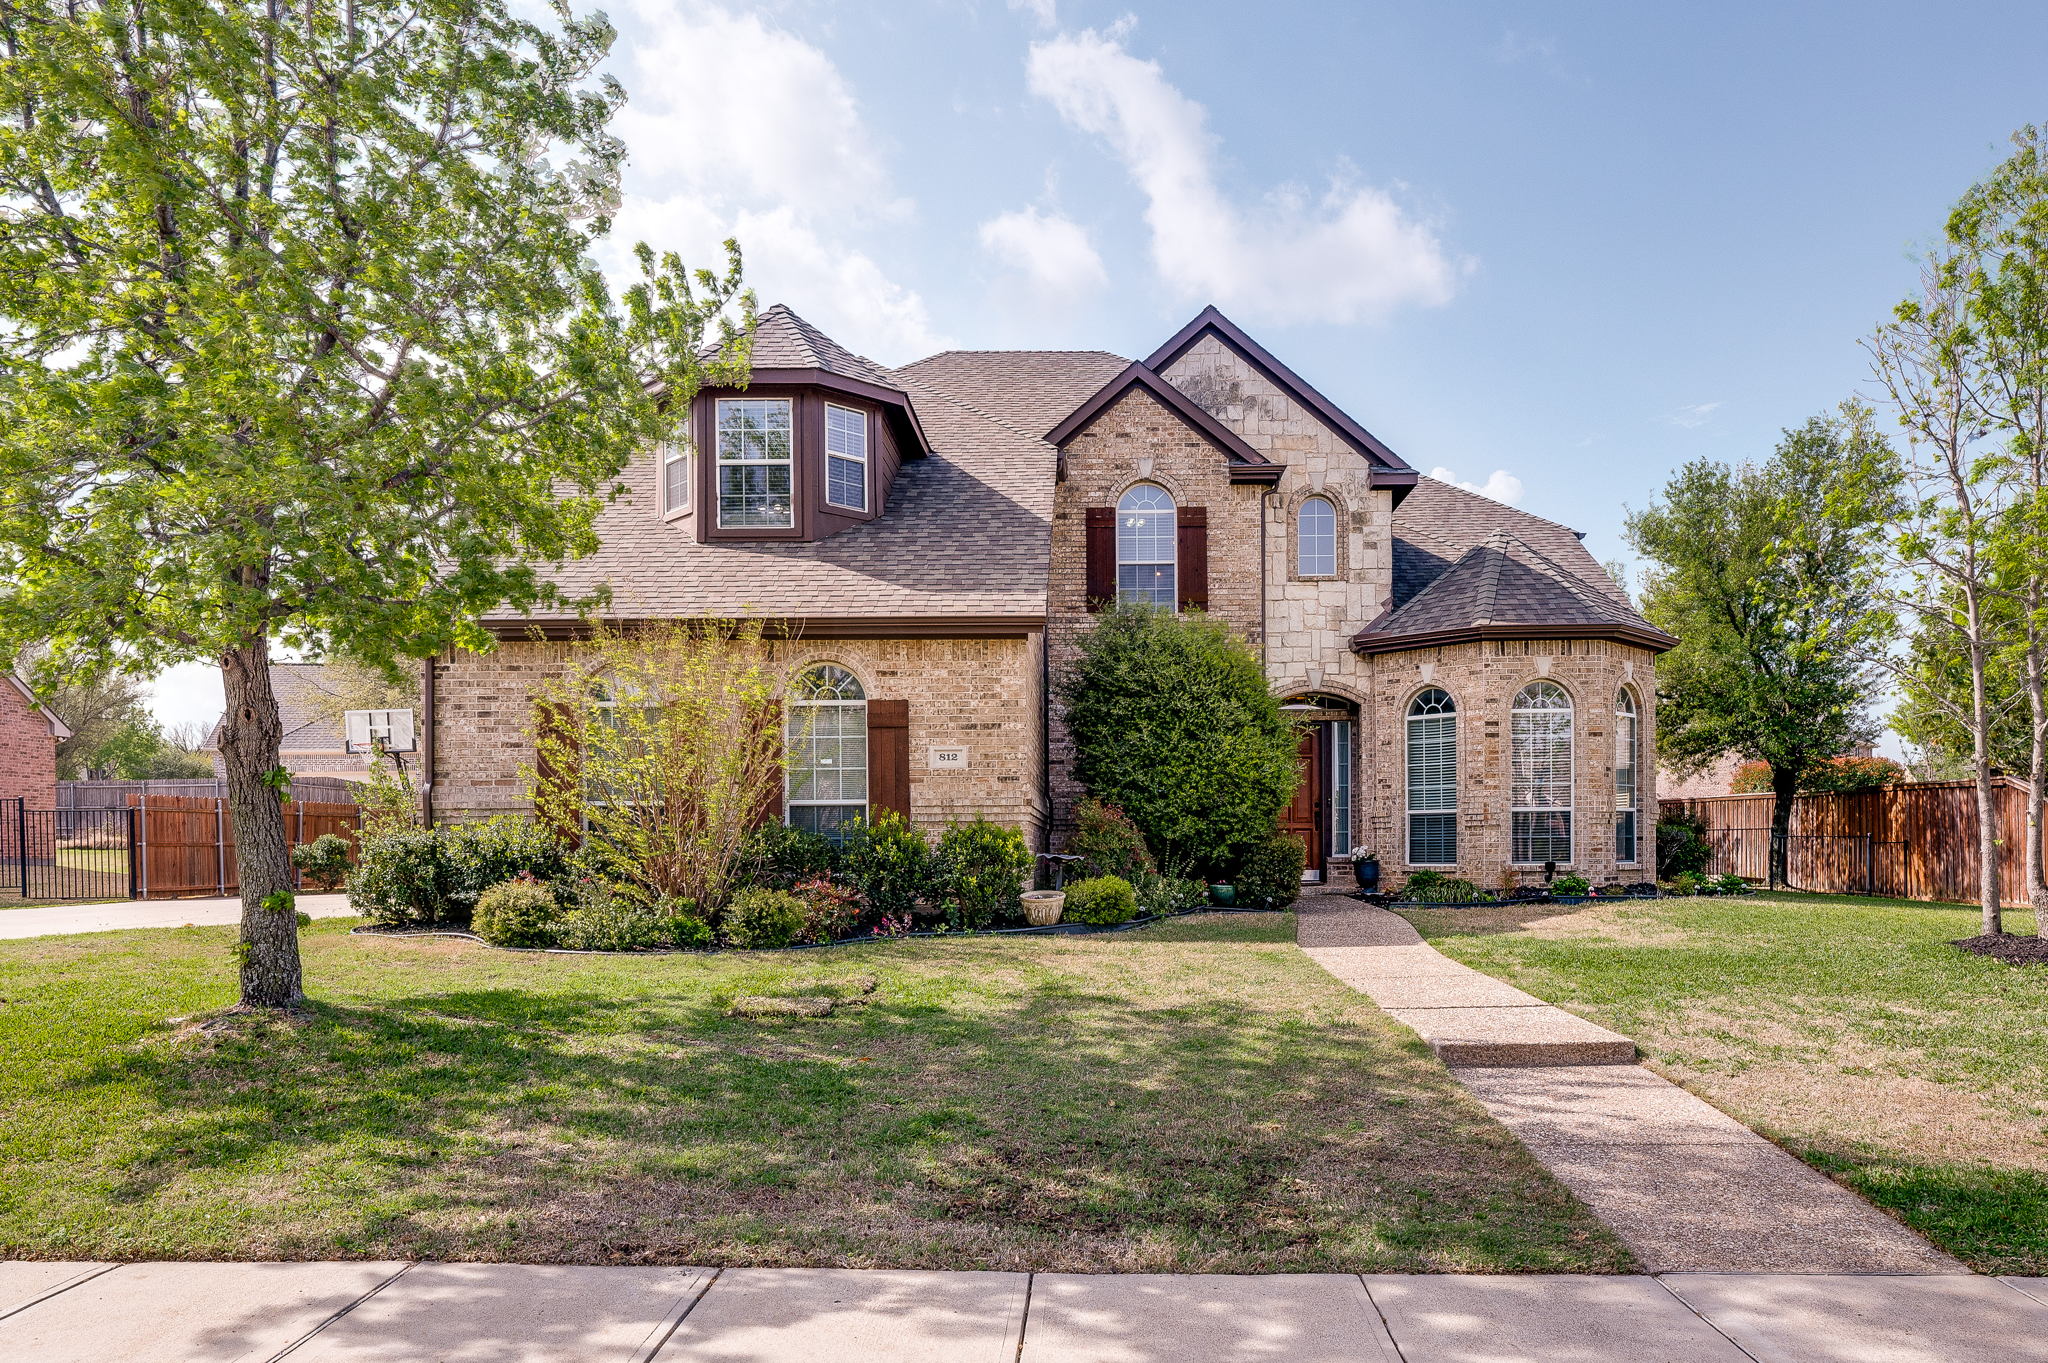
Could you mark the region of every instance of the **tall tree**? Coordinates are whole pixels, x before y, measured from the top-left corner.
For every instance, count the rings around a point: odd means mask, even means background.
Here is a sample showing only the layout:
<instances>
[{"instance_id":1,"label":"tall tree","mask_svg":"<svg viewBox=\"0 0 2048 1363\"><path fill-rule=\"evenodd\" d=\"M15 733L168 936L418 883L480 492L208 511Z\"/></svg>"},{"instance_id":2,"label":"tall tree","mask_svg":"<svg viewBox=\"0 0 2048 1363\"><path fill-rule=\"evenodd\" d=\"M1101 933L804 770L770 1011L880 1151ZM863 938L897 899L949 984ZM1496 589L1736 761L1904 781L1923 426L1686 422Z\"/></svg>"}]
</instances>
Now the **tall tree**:
<instances>
[{"instance_id":1,"label":"tall tree","mask_svg":"<svg viewBox=\"0 0 2048 1363\"><path fill-rule=\"evenodd\" d=\"M474 623L480 611L553 599L543 566L594 548L593 521L630 454L671 434L716 342L714 373L741 381L747 315L736 247L716 277L639 247L642 279L615 297L589 254L615 203L622 147L607 131L623 92L594 73L614 35L601 17L534 20L505 0L14 0L0 9L0 233L0 492L0 644L47 637L77 670L147 672L178 660L213 659L223 674L227 710L220 738L239 856L243 911L239 957L244 1006L291 1006L303 995L277 763L281 727L268 664L271 645L337 651L375 665L489 641Z\"/></svg>"},{"instance_id":2,"label":"tall tree","mask_svg":"<svg viewBox=\"0 0 2048 1363\"><path fill-rule=\"evenodd\" d=\"M1697 770L1728 754L1769 765L1773 805L1770 879L1784 885L1791 813L1803 777L1867 734L1866 708L1876 680L1860 653L1880 622L1874 611L1875 536L1889 514L1893 456L1864 408L1847 403L1838 415L1813 418L1785 435L1768 462L1734 467L1702 459L1681 468L1650 508L1628 516L1627 537L1650 563L1642 602L1646 618L1682 641L1658 666L1659 755L1680 770Z\"/></svg>"}]
</instances>

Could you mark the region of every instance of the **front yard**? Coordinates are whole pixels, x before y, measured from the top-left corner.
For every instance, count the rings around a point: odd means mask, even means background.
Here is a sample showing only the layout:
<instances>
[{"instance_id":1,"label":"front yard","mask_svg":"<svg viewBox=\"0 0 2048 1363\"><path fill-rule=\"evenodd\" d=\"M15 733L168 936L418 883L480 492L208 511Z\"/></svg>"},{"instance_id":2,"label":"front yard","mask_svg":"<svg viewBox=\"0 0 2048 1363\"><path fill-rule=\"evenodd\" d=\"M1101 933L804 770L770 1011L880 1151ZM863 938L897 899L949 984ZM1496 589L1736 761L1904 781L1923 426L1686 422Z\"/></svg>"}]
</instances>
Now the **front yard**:
<instances>
[{"instance_id":1,"label":"front yard","mask_svg":"<svg viewBox=\"0 0 2048 1363\"><path fill-rule=\"evenodd\" d=\"M234 998L227 929L183 929L0 944L0 1257L263 1257L412 1256L543 1261L854 1265L1109 1271L1614 1271L1629 1267L1626 1252L1398 1027L1295 950L1292 915L1203 917L1107 936L919 941L780 955L577 956L508 954L446 939L371 940L324 921L306 932L307 977L320 1002L306 1021L191 1025ZM878 982L869 1006L820 1018L735 1019L725 1012L734 995L859 991L865 975Z\"/></svg>"},{"instance_id":2,"label":"front yard","mask_svg":"<svg viewBox=\"0 0 2048 1363\"><path fill-rule=\"evenodd\" d=\"M1743 899L1691 899L1411 912L1407 917L1443 952L1636 1039L1654 1067L1835 1177L1982 1272L2033 1274L2048 1268L2048 966L2010 967L1947 946L1978 931L1975 909L1901 901L1774 894ZM2032 932L2031 914L2012 914L2008 930Z\"/></svg>"}]
</instances>

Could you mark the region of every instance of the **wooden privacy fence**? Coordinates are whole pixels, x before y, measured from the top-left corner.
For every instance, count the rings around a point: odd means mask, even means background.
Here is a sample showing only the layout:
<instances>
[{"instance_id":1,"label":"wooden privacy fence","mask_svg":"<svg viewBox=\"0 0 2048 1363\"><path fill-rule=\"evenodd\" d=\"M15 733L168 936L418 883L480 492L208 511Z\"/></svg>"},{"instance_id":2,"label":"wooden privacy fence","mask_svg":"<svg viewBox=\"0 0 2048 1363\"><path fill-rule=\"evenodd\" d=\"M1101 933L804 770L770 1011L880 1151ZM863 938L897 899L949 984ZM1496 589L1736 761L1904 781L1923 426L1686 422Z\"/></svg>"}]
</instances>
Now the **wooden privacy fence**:
<instances>
[{"instance_id":1,"label":"wooden privacy fence","mask_svg":"<svg viewBox=\"0 0 2048 1363\"><path fill-rule=\"evenodd\" d=\"M200 895L224 895L239 889L233 822L224 799L133 794L128 799L135 810L133 855L137 898L167 898ZM332 832L348 839L353 849L358 843L359 808L353 803L294 801L284 808L287 838L293 848Z\"/></svg>"},{"instance_id":2,"label":"wooden privacy fence","mask_svg":"<svg viewBox=\"0 0 2048 1363\"><path fill-rule=\"evenodd\" d=\"M1795 800L1787 849L1788 879L1795 888L1825 893L1863 893L1901 898L1966 903L1977 899L1977 806L1972 781L1909 783L1850 793L1802 795ZM1773 796L1763 793L1662 801L1665 810L1683 808L1704 820L1714 855L1709 871L1762 879L1768 874ZM1995 791L2001 901L2019 907L2027 902L2023 857L2026 786L2013 778L1999 777Z\"/></svg>"}]
</instances>

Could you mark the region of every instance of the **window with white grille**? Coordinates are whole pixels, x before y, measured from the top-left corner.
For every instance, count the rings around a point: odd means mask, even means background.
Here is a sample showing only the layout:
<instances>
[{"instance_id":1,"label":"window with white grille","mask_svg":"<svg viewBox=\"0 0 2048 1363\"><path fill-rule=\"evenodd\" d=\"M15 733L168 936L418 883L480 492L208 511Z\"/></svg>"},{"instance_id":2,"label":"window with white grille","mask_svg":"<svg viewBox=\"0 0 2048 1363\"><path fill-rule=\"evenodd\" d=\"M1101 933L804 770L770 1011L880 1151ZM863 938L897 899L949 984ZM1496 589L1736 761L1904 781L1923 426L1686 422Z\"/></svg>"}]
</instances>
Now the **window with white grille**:
<instances>
[{"instance_id":1,"label":"window with white grille","mask_svg":"<svg viewBox=\"0 0 2048 1363\"><path fill-rule=\"evenodd\" d=\"M1614 771L1616 817L1615 826L1616 860L1622 864L1638 863L1638 811L1640 807L1639 769L1640 749L1640 718L1635 700L1630 691L1624 689L1618 693L1616 705L1616 751Z\"/></svg>"},{"instance_id":2,"label":"window with white grille","mask_svg":"<svg viewBox=\"0 0 2048 1363\"><path fill-rule=\"evenodd\" d=\"M721 399L717 404L717 473L718 525L723 528L785 529L793 527L792 404L787 398Z\"/></svg>"},{"instance_id":3,"label":"window with white grille","mask_svg":"<svg viewBox=\"0 0 2048 1363\"><path fill-rule=\"evenodd\" d=\"M1330 815L1329 850L1332 857L1349 857L1352 851L1352 759L1353 739L1352 726L1350 720L1338 720L1328 725L1330 773L1331 777L1329 807Z\"/></svg>"},{"instance_id":4,"label":"window with white grille","mask_svg":"<svg viewBox=\"0 0 2048 1363\"><path fill-rule=\"evenodd\" d=\"M864 412L827 403L826 422L827 502L833 506L860 511L867 511L868 419Z\"/></svg>"},{"instance_id":5,"label":"window with white grille","mask_svg":"<svg viewBox=\"0 0 2048 1363\"><path fill-rule=\"evenodd\" d=\"M1570 863L1573 850L1573 705L1569 694L1555 682L1539 681L1528 684L1515 698L1511 715L1511 859L1519 864Z\"/></svg>"},{"instance_id":6,"label":"window with white grille","mask_svg":"<svg viewBox=\"0 0 2048 1363\"><path fill-rule=\"evenodd\" d=\"M1119 500L1116 539L1118 600L1141 602L1175 608L1176 601L1177 522L1174 500L1164 489L1152 484L1137 484Z\"/></svg>"},{"instance_id":7,"label":"window with white grille","mask_svg":"<svg viewBox=\"0 0 2048 1363\"><path fill-rule=\"evenodd\" d=\"M666 442L659 447L659 454L663 515L672 516L687 512L690 503L688 444L680 440Z\"/></svg>"},{"instance_id":8,"label":"window with white grille","mask_svg":"<svg viewBox=\"0 0 2048 1363\"><path fill-rule=\"evenodd\" d=\"M832 837L842 836L847 825L866 814L868 801L867 704L863 686L851 672L833 664L820 664L802 672L790 690L786 742L786 822L791 826Z\"/></svg>"},{"instance_id":9,"label":"window with white grille","mask_svg":"<svg viewBox=\"0 0 2048 1363\"><path fill-rule=\"evenodd\" d=\"M1430 688L1415 696L1407 715L1407 783L1408 863L1416 865L1454 865L1457 860L1458 757L1455 702L1442 688Z\"/></svg>"},{"instance_id":10,"label":"window with white grille","mask_svg":"<svg viewBox=\"0 0 2048 1363\"><path fill-rule=\"evenodd\" d=\"M1337 572L1337 519L1334 505L1325 497L1315 496L1304 500L1297 513L1297 575L1303 577L1322 577L1335 576Z\"/></svg>"}]
</instances>

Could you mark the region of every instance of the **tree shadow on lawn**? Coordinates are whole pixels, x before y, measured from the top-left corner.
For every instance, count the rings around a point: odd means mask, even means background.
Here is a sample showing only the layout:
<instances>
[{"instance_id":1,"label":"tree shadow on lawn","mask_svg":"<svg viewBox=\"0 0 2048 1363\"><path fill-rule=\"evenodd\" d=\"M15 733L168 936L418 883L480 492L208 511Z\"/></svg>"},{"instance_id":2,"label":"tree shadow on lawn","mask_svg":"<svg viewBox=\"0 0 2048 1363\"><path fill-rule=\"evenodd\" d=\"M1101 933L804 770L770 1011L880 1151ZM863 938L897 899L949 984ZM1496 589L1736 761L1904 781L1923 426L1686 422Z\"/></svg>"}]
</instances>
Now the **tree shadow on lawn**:
<instances>
[{"instance_id":1,"label":"tree shadow on lawn","mask_svg":"<svg viewBox=\"0 0 2048 1363\"><path fill-rule=\"evenodd\" d=\"M243 1213L256 1183L264 1208L203 1243L151 1246L150 1253L463 1257L558 1262L828 1264L1145 1271L1620 1270L1627 1256L1421 1049L1369 1010L1322 1017L1324 1004L1277 1010L1230 997L1154 1008L1066 976L991 995L892 999L889 985L868 1009L809 1020L726 1018L720 992L642 996L479 988L318 1007L306 1022L243 1020L218 1037L146 1044L107 1057L75 1079L71 1100L90 1104L98 1086L140 1087L152 1112L124 1141L99 1215L77 1207L66 1221L111 1231L158 1203L214 1198ZM90 1252L99 1239L80 1231L35 1252Z\"/></svg>"},{"instance_id":2,"label":"tree shadow on lawn","mask_svg":"<svg viewBox=\"0 0 2048 1363\"><path fill-rule=\"evenodd\" d=\"M1888 1212L1981 1274L2034 1276L2048 1273L2048 1174L2036 1168L1999 1167L1969 1162L1937 1164L1900 1160L1889 1153L1837 1143L1787 1142L1800 1157Z\"/></svg>"}]
</instances>

